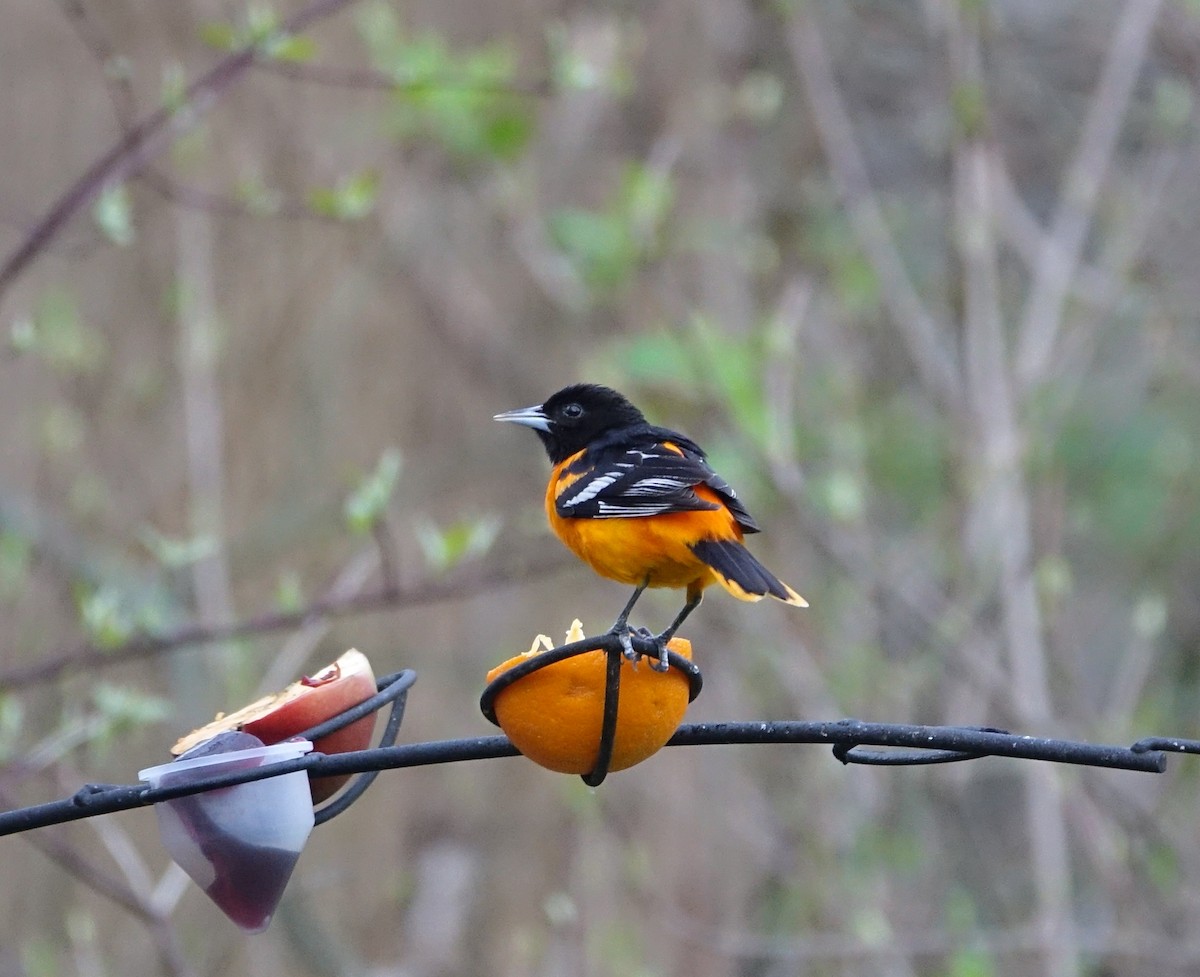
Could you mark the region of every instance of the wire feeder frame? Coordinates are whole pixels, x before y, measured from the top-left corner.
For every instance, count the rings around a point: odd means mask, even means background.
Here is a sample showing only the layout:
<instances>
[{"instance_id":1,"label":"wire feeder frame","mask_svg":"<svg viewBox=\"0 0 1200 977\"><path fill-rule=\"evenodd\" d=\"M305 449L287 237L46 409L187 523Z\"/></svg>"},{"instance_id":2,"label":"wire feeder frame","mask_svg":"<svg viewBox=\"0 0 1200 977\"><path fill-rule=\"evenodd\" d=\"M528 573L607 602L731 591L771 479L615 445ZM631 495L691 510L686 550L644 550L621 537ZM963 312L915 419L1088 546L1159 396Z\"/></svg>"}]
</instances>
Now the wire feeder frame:
<instances>
[{"instance_id":1,"label":"wire feeder frame","mask_svg":"<svg viewBox=\"0 0 1200 977\"><path fill-rule=\"evenodd\" d=\"M1164 772L1168 753L1200 755L1200 740L1152 736L1127 747L1020 735L988 727L929 726L866 722L846 719L830 721L787 721L684 723L667 742L668 746L732 744L823 744L831 747L834 756L844 764L907 766L946 763L998 756L1154 773ZM390 711L377 748L333 755L314 753L278 763L215 775L177 786L152 788L148 785L87 784L67 799L0 812L0 836L150 805L170 799L304 770L314 776L358 775L340 793L315 811L315 824L323 824L351 807L382 770L520 755L506 736L498 735L396 745L409 693L418 675L407 669L378 679L376 695L299 735L314 740L388 706ZM608 656L601 738L595 767L582 780L593 787L605 780L611 758L619 698L621 647L617 636L610 633L543 652L501 674L485 688L479 704L484 716L495 724L494 701L501 689L538 668L587 651L604 650ZM689 701L695 699L703 686L699 668L691 661L671 651L669 664L682 670L689 680ZM657 655L657 649L645 635L633 634L634 650L646 655Z\"/></svg>"}]
</instances>

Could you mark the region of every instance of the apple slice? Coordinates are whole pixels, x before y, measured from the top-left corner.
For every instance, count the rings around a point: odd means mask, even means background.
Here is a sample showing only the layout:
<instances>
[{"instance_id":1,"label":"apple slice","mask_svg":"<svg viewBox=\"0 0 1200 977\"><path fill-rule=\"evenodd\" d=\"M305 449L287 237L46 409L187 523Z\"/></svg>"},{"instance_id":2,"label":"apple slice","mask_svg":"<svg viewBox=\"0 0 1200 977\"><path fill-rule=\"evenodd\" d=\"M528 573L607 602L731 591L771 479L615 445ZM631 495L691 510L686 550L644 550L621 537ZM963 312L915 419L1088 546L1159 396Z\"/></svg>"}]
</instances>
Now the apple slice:
<instances>
[{"instance_id":1,"label":"apple slice","mask_svg":"<svg viewBox=\"0 0 1200 977\"><path fill-rule=\"evenodd\" d=\"M178 756L223 732L237 730L253 735L268 745L283 741L338 715L377 693L376 682L369 660L360 652L351 648L333 663L312 676L302 678L282 691L262 698L230 714L219 714L213 721L181 738L171 749L172 755ZM371 714L314 742L314 749L326 755L365 749L370 743L374 727L375 715ZM323 777L309 779L314 803L318 803L335 793L348 777Z\"/></svg>"}]
</instances>

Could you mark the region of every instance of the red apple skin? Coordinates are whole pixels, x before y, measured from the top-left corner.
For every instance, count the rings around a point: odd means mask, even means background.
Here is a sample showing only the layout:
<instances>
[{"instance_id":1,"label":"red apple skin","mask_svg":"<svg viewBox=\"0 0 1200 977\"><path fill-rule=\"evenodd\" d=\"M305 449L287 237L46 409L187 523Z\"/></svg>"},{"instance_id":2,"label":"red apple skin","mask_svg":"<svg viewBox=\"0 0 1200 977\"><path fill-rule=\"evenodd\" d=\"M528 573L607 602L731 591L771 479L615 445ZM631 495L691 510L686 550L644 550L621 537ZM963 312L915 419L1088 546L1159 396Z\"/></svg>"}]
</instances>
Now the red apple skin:
<instances>
[{"instance_id":1,"label":"red apple skin","mask_svg":"<svg viewBox=\"0 0 1200 977\"><path fill-rule=\"evenodd\" d=\"M223 731L238 729L257 737L268 745L288 739L341 713L376 693L376 682L369 661L361 652L351 649L316 674L293 683L281 692L265 697L230 714L221 716L179 740L171 749L172 755L178 755ZM371 714L314 742L314 751L330 754L360 750L368 747L373 735L375 716ZM349 777L309 778L314 803L318 803L335 793Z\"/></svg>"}]
</instances>

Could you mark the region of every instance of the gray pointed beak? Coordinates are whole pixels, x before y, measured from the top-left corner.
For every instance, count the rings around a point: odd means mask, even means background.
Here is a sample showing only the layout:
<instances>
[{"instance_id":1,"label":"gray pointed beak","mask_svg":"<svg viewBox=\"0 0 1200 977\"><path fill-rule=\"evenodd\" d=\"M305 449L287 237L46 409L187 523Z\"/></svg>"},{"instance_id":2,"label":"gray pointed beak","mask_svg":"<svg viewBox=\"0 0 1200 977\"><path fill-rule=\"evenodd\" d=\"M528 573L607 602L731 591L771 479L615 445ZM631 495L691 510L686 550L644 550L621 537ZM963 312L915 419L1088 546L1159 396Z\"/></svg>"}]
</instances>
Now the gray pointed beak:
<instances>
[{"instance_id":1,"label":"gray pointed beak","mask_svg":"<svg viewBox=\"0 0 1200 977\"><path fill-rule=\"evenodd\" d=\"M507 411L494 415L493 419L497 421L515 423L545 432L550 432L550 420L540 405Z\"/></svg>"}]
</instances>

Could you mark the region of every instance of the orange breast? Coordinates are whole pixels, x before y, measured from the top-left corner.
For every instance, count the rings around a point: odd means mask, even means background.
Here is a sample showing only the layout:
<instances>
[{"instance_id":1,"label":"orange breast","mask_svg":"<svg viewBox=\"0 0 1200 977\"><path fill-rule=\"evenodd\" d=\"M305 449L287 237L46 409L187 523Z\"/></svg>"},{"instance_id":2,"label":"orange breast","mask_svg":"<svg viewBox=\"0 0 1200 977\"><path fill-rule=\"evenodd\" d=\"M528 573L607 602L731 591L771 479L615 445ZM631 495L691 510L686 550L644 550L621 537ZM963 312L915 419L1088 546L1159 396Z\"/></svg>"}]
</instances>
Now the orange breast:
<instances>
[{"instance_id":1,"label":"orange breast","mask_svg":"<svg viewBox=\"0 0 1200 977\"><path fill-rule=\"evenodd\" d=\"M695 557L688 546L704 539L742 539L742 533L732 516L714 493L702 484L695 488L697 495L720 506L717 510L675 512L646 517L620 518L564 518L558 515L555 504L557 497L582 476L565 472L577 455L556 466L547 488L545 505L550 527L567 547L602 576L634 586L641 584L648 576L652 587L680 588L695 585L702 588L716 581L711 569Z\"/></svg>"}]
</instances>

